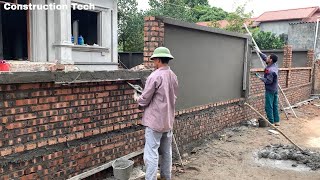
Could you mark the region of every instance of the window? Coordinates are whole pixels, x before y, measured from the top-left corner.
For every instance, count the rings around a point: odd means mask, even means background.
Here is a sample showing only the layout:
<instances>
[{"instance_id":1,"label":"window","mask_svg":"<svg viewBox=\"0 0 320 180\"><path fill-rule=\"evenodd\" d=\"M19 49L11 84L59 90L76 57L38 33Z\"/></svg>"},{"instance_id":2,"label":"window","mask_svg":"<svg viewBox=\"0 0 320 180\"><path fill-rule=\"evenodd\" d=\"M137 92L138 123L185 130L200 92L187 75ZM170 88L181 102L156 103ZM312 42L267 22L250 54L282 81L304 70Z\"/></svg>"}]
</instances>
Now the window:
<instances>
[{"instance_id":1,"label":"window","mask_svg":"<svg viewBox=\"0 0 320 180\"><path fill-rule=\"evenodd\" d=\"M98 13L96 12L81 10L71 10L72 36L73 34L75 44L77 44L78 39L77 35L83 37L84 39L84 44L92 45L97 44L98 44ZM74 26L75 21L77 21L78 25ZM78 30L73 28L78 27Z\"/></svg>"},{"instance_id":2,"label":"window","mask_svg":"<svg viewBox=\"0 0 320 180\"><path fill-rule=\"evenodd\" d=\"M16 3L27 4L30 0L9 0L5 1L0 1L1 6L0 19L0 59L13 60L28 60L28 50L29 34L28 30L29 23L28 19L29 15L29 11L25 11L21 10L20 11L8 10L4 10L4 3L8 2L12 3Z\"/></svg>"}]
</instances>

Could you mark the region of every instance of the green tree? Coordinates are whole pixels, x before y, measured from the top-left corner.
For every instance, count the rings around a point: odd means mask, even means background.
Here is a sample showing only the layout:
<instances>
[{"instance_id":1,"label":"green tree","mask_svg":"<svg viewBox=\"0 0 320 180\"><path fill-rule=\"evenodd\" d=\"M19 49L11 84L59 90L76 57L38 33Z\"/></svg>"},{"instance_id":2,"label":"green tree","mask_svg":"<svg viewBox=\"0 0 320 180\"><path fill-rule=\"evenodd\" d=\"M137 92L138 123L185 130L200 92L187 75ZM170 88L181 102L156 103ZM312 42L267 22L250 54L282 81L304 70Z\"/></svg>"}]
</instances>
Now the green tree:
<instances>
[{"instance_id":1,"label":"green tree","mask_svg":"<svg viewBox=\"0 0 320 180\"><path fill-rule=\"evenodd\" d=\"M193 8L191 13L192 17L193 18L195 22L210 21L217 21L222 20L226 18L228 14L227 12L220 8L207 6L200 5Z\"/></svg>"},{"instance_id":2,"label":"green tree","mask_svg":"<svg viewBox=\"0 0 320 180\"><path fill-rule=\"evenodd\" d=\"M282 39L278 36L277 35L270 32L266 32L257 30L254 30L253 33L253 37L255 40L260 49L268 50L273 49L282 49L285 44L284 40Z\"/></svg>"},{"instance_id":3,"label":"green tree","mask_svg":"<svg viewBox=\"0 0 320 180\"><path fill-rule=\"evenodd\" d=\"M155 16L162 16L171 18L184 21L191 22L192 22L191 12L191 8L189 7L185 4L185 0L149 0L150 9L147 13L146 11L146 15Z\"/></svg>"},{"instance_id":4,"label":"green tree","mask_svg":"<svg viewBox=\"0 0 320 180\"><path fill-rule=\"evenodd\" d=\"M118 32L119 50L122 51L134 52L135 51L143 51L144 42L143 39L143 25L144 27L143 12L138 11L137 4L136 0L119 0L118 3Z\"/></svg>"},{"instance_id":5,"label":"green tree","mask_svg":"<svg viewBox=\"0 0 320 180\"><path fill-rule=\"evenodd\" d=\"M209 6L208 0L184 0L185 5L186 5L191 8L193 8L197 6Z\"/></svg>"},{"instance_id":6,"label":"green tree","mask_svg":"<svg viewBox=\"0 0 320 180\"><path fill-rule=\"evenodd\" d=\"M210 21L214 21L221 20L226 18L228 14L227 12L220 8L214 7L212 7L209 5L207 0L149 0L150 9L147 13L148 15L155 16L162 16L180 20L189 22Z\"/></svg>"},{"instance_id":7,"label":"green tree","mask_svg":"<svg viewBox=\"0 0 320 180\"><path fill-rule=\"evenodd\" d=\"M226 19L227 20L229 24L228 25L225 29L229 31L237 32L241 33L245 33L247 31L243 28L243 24L252 16L253 12L246 13L245 10L245 6L247 5L239 5L234 12L230 13L229 14Z\"/></svg>"}]
</instances>

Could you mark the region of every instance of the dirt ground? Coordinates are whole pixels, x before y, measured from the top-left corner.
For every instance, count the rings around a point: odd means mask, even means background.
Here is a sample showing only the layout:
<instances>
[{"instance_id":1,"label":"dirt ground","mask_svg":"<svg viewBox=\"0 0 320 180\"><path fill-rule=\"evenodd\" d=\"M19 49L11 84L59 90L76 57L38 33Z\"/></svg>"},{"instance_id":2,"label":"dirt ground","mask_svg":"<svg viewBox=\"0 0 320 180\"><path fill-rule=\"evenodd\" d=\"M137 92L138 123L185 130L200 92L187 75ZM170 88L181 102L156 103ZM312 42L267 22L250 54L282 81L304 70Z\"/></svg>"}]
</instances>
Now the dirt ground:
<instances>
[{"instance_id":1,"label":"dirt ground","mask_svg":"<svg viewBox=\"0 0 320 180\"><path fill-rule=\"evenodd\" d=\"M258 158L257 152L262 149L267 145L274 144L290 144L283 136L270 133L268 128L250 127L242 126L224 130L221 134L226 135L226 138L216 138L209 141L200 147L195 149L192 154L184 155L185 169L181 171L180 167L174 168L174 180L246 180L254 179L273 180L320 180L320 170L313 171L303 165L298 164L298 167L292 167L293 161L267 160ZM282 118L280 129L296 143L301 147L320 152L320 106L320 101L316 100L295 109L298 119L294 118L292 114L288 121L282 113L281 120Z\"/></svg>"}]
</instances>

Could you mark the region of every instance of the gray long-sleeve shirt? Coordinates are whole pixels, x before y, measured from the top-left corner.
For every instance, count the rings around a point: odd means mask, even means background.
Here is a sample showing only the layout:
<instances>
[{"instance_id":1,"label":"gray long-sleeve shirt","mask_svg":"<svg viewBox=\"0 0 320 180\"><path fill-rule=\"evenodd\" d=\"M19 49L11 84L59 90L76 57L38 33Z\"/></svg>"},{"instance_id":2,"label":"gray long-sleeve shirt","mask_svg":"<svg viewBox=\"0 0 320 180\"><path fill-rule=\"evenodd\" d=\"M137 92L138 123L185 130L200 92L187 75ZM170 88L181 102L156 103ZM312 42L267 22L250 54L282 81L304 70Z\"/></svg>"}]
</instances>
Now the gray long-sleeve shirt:
<instances>
[{"instance_id":1,"label":"gray long-sleeve shirt","mask_svg":"<svg viewBox=\"0 0 320 180\"><path fill-rule=\"evenodd\" d=\"M265 84L265 88L267 92L275 93L278 92L278 67L276 63L272 63L274 64L269 65L265 68L264 75L263 79L262 77L261 79ZM267 60L267 55L263 54L264 53L259 53L262 59L265 61Z\"/></svg>"}]
</instances>

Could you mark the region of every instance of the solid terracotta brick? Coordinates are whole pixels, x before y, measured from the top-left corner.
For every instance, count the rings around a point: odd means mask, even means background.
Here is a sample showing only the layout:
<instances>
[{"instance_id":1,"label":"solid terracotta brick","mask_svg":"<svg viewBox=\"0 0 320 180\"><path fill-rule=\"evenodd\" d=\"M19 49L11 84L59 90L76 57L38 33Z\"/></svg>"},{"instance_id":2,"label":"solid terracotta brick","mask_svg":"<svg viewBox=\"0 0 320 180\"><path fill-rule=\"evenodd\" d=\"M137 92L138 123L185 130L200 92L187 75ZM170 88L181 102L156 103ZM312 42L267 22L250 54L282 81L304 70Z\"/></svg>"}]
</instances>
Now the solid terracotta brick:
<instances>
[{"instance_id":1,"label":"solid terracotta brick","mask_svg":"<svg viewBox=\"0 0 320 180\"><path fill-rule=\"evenodd\" d=\"M6 156L12 154L13 152L12 148L5 148L0 150L0 155L2 156Z\"/></svg>"}]
</instances>

